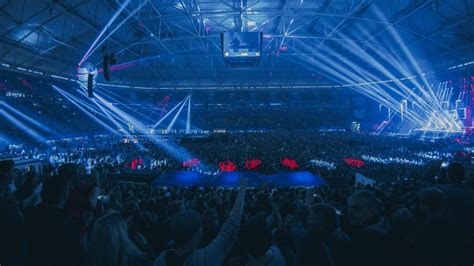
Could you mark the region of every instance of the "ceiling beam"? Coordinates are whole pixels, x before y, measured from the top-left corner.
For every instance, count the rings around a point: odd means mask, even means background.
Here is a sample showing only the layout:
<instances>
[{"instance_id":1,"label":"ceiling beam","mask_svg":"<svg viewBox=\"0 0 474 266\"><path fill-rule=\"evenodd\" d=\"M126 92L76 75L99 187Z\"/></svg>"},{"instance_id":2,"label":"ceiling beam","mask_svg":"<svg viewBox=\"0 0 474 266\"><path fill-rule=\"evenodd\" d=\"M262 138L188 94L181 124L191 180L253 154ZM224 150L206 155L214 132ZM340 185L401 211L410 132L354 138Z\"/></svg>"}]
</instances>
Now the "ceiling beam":
<instances>
[{"instance_id":1,"label":"ceiling beam","mask_svg":"<svg viewBox=\"0 0 474 266\"><path fill-rule=\"evenodd\" d=\"M355 17L359 17L376 1L374 0L367 0L369 1L364 1L359 4L354 10L350 12L345 16L343 18L325 37L328 38L332 37L332 35L333 35L341 29L339 28L343 28L344 24L347 20L352 18ZM318 45L316 49L320 48L324 43L327 39L323 39Z\"/></svg>"},{"instance_id":2,"label":"ceiling beam","mask_svg":"<svg viewBox=\"0 0 474 266\"><path fill-rule=\"evenodd\" d=\"M415 13L426 6L432 2L429 0L414 0L416 1L411 1L410 4L406 7L402 9L397 12L388 20L389 24L385 26L385 25L375 29L370 35L370 37L366 40L366 44L367 43L374 39L378 36L389 30L391 26L392 27L396 25L402 21L406 18Z\"/></svg>"}]
</instances>

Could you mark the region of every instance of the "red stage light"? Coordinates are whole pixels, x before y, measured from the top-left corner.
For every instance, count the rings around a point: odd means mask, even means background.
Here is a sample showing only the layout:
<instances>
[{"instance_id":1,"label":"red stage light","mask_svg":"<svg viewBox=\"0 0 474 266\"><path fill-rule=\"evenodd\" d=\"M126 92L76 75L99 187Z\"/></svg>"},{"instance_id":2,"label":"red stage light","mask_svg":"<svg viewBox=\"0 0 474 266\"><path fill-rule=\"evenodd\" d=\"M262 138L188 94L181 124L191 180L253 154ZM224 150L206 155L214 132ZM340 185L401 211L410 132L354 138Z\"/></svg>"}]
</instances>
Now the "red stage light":
<instances>
[{"instance_id":1,"label":"red stage light","mask_svg":"<svg viewBox=\"0 0 474 266\"><path fill-rule=\"evenodd\" d=\"M236 170L236 164L234 162L230 161L224 161L226 162L221 162L219 163L219 167L222 172L232 172Z\"/></svg>"},{"instance_id":2,"label":"red stage light","mask_svg":"<svg viewBox=\"0 0 474 266\"><path fill-rule=\"evenodd\" d=\"M360 168L365 165L364 161L352 158L345 158L343 159L345 163L353 167Z\"/></svg>"},{"instance_id":3,"label":"red stage light","mask_svg":"<svg viewBox=\"0 0 474 266\"><path fill-rule=\"evenodd\" d=\"M200 164L200 160L198 158L194 158L194 159L189 160L182 163L183 167L188 168L196 167L196 166Z\"/></svg>"},{"instance_id":4,"label":"red stage light","mask_svg":"<svg viewBox=\"0 0 474 266\"><path fill-rule=\"evenodd\" d=\"M262 161L257 159L253 159L251 160L247 160L245 163L245 168L248 170L257 170L262 163Z\"/></svg>"},{"instance_id":5,"label":"red stage light","mask_svg":"<svg viewBox=\"0 0 474 266\"><path fill-rule=\"evenodd\" d=\"M299 168L299 166L296 161L291 159L285 158L282 161L281 159L281 164L286 167L290 169L290 170L294 170Z\"/></svg>"},{"instance_id":6,"label":"red stage light","mask_svg":"<svg viewBox=\"0 0 474 266\"><path fill-rule=\"evenodd\" d=\"M131 169L134 170L140 165L142 165L143 161L142 159L135 159L131 161L130 166Z\"/></svg>"}]
</instances>

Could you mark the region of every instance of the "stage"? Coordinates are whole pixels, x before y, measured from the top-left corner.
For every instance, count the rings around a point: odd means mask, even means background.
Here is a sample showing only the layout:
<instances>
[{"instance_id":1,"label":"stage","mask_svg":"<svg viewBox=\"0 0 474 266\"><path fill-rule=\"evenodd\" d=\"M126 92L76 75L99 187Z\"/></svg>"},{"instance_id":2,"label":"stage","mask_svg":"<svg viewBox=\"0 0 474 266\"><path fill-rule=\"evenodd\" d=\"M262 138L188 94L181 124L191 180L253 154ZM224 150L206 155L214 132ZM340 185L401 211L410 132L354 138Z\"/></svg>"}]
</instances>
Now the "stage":
<instances>
[{"instance_id":1,"label":"stage","mask_svg":"<svg viewBox=\"0 0 474 266\"><path fill-rule=\"evenodd\" d=\"M245 178L249 180L249 187L260 187L264 186L271 187L314 187L327 185L326 181L318 175L314 175L308 171L302 171L282 172L272 175L260 175L254 172L249 171L237 172L224 172L217 175L207 175L194 171L175 171L161 175L154 180L152 184L155 187L181 186L182 187L197 186L228 187L226 188L238 187L240 178Z\"/></svg>"}]
</instances>

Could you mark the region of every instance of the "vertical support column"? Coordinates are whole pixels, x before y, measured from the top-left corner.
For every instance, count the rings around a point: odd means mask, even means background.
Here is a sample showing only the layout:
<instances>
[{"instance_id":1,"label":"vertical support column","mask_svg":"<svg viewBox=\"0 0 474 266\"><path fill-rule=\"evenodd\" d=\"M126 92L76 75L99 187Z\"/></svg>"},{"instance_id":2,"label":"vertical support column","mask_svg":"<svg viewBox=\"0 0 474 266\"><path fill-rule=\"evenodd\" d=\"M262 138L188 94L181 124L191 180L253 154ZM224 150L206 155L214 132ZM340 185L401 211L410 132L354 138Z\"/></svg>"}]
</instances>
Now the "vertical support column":
<instances>
[{"instance_id":1,"label":"vertical support column","mask_svg":"<svg viewBox=\"0 0 474 266\"><path fill-rule=\"evenodd\" d=\"M186 128L185 134L190 134L191 132L191 96L189 96L188 103L187 115Z\"/></svg>"},{"instance_id":2,"label":"vertical support column","mask_svg":"<svg viewBox=\"0 0 474 266\"><path fill-rule=\"evenodd\" d=\"M401 122L404 122L404 109L403 100L400 104L400 112Z\"/></svg>"},{"instance_id":3,"label":"vertical support column","mask_svg":"<svg viewBox=\"0 0 474 266\"><path fill-rule=\"evenodd\" d=\"M404 122L405 114L408 113L408 104L406 99L405 99L401 101L400 106L401 121Z\"/></svg>"}]
</instances>

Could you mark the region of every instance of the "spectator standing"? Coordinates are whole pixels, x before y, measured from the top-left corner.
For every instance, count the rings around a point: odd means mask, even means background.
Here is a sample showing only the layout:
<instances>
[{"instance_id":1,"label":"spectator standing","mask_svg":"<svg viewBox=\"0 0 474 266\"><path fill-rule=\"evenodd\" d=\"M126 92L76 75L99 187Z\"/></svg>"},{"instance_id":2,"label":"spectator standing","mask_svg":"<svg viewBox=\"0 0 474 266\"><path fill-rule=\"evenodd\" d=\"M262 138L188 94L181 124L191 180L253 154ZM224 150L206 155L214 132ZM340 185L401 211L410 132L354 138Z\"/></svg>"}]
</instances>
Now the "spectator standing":
<instances>
[{"instance_id":1,"label":"spectator standing","mask_svg":"<svg viewBox=\"0 0 474 266\"><path fill-rule=\"evenodd\" d=\"M185 210L180 212L173 218L172 229L173 238L176 244L176 249L165 251L156 259L155 266L176 265L210 266L215 265L221 265L232 248L238 236L241 218L243 211L245 199L245 192L248 180L242 179L240 183L240 187L233 207L227 219L223 225L217 236L210 244L203 248L197 249L202 237L202 220L201 216L198 212Z\"/></svg>"}]
</instances>

